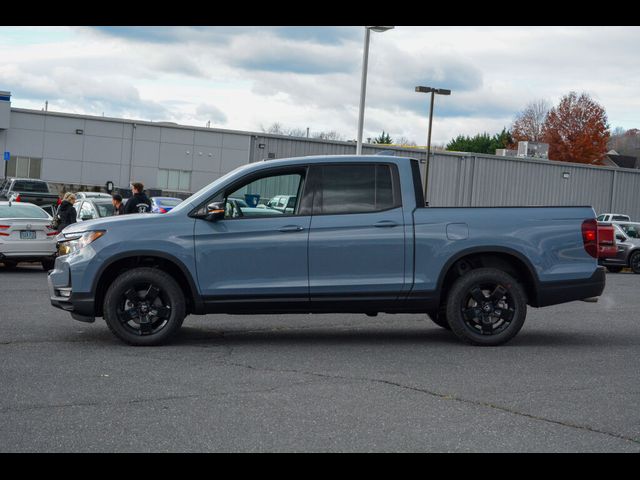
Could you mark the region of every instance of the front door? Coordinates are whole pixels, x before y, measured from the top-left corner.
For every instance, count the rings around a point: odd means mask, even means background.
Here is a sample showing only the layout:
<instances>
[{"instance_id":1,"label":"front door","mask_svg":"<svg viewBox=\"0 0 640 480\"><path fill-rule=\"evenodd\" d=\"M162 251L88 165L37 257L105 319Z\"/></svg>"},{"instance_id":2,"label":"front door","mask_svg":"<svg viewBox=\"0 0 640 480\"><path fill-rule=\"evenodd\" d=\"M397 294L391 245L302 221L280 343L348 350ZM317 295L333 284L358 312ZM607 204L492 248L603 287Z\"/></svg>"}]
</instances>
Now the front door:
<instances>
[{"instance_id":1,"label":"front door","mask_svg":"<svg viewBox=\"0 0 640 480\"><path fill-rule=\"evenodd\" d=\"M298 201L292 212L267 207L268 200L279 195L290 195L300 199L305 185L306 168L296 167L269 173L262 173L258 178L254 176L231 186L227 191L221 192L210 201L225 201L226 211L224 219L213 221L198 219L195 226L195 242L198 282L206 302L220 305L241 302L250 309L251 302L274 301L291 302L307 302L309 293L307 256L309 228L311 219L310 214L301 214Z\"/></svg>"}]
</instances>

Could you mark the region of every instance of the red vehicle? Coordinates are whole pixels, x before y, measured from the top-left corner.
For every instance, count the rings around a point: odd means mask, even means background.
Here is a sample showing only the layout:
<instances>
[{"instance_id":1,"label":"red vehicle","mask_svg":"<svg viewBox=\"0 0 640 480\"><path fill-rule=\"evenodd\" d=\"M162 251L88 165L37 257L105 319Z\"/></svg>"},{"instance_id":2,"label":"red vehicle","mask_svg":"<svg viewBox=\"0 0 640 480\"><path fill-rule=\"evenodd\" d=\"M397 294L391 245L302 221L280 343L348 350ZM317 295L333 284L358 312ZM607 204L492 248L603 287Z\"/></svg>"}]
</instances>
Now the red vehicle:
<instances>
[{"instance_id":1,"label":"red vehicle","mask_svg":"<svg viewBox=\"0 0 640 480\"><path fill-rule=\"evenodd\" d=\"M615 257L617 253L617 246L615 236L615 231L613 225L609 223L598 222L597 232L598 248L598 258Z\"/></svg>"}]
</instances>

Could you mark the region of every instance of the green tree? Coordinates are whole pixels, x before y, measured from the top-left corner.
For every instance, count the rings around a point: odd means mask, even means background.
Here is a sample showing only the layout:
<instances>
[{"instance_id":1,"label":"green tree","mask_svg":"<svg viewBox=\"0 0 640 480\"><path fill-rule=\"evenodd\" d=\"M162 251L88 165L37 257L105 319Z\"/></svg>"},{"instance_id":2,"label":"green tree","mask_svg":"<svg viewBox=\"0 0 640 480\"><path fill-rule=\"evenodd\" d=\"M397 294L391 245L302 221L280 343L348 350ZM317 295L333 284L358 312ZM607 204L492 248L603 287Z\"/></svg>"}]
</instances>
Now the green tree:
<instances>
[{"instance_id":1,"label":"green tree","mask_svg":"<svg viewBox=\"0 0 640 480\"><path fill-rule=\"evenodd\" d=\"M373 140L374 145L375 144L392 144L393 142L389 134L383 131L381 135Z\"/></svg>"},{"instance_id":2,"label":"green tree","mask_svg":"<svg viewBox=\"0 0 640 480\"><path fill-rule=\"evenodd\" d=\"M472 153L495 154L496 149L506 148L513 141L510 133L505 127L501 132L491 136L487 133L477 134L473 137L469 136L459 135L453 139L446 145L445 149L449 151L472 152Z\"/></svg>"}]
</instances>

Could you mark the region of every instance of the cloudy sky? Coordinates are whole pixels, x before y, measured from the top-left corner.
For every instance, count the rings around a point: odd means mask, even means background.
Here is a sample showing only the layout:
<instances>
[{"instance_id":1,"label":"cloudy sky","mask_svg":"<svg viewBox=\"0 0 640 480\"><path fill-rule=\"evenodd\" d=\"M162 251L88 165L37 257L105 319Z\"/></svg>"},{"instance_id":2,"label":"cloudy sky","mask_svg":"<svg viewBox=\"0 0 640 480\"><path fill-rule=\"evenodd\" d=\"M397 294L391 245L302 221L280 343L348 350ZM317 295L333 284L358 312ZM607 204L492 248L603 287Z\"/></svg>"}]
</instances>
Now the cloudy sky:
<instances>
[{"instance_id":1,"label":"cloudy sky","mask_svg":"<svg viewBox=\"0 0 640 480\"><path fill-rule=\"evenodd\" d=\"M337 130L345 139L356 139L364 31L362 26L318 27L37 27L0 27L0 89L12 92L12 107L42 109L47 99L49 110L142 120L169 121L190 125L256 131L277 122L286 128L309 129L313 132ZM436 98L432 143L443 144L459 134L493 133L510 126L516 114L530 101L544 99L555 105L568 91L586 92L606 109L610 127L640 128L640 27L470 27L398 26L391 31L371 34L364 137L375 137L385 130L394 138L404 137L425 146L430 96L414 92L416 84L452 89L452 96Z\"/></svg>"}]
</instances>

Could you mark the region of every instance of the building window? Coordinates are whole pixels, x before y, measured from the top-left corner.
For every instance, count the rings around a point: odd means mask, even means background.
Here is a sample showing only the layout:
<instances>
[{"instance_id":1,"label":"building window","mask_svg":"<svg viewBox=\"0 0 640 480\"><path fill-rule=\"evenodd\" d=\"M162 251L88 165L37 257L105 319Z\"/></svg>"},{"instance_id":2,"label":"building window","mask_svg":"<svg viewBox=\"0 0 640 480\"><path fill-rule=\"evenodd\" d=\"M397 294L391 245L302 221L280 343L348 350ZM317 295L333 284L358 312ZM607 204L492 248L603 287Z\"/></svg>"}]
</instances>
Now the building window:
<instances>
[{"instance_id":1,"label":"building window","mask_svg":"<svg viewBox=\"0 0 640 480\"><path fill-rule=\"evenodd\" d=\"M13 177L28 178L41 179L41 172L42 158L32 158L28 157L12 156L8 162L7 167L7 177Z\"/></svg>"},{"instance_id":2,"label":"building window","mask_svg":"<svg viewBox=\"0 0 640 480\"><path fill-rule=\"evenodd\" d=\"M189 191L190 185L190 178L191 172L178 170L158 169L158 187L164 190L183 191Z\"/></svg>"}]
</instances>

